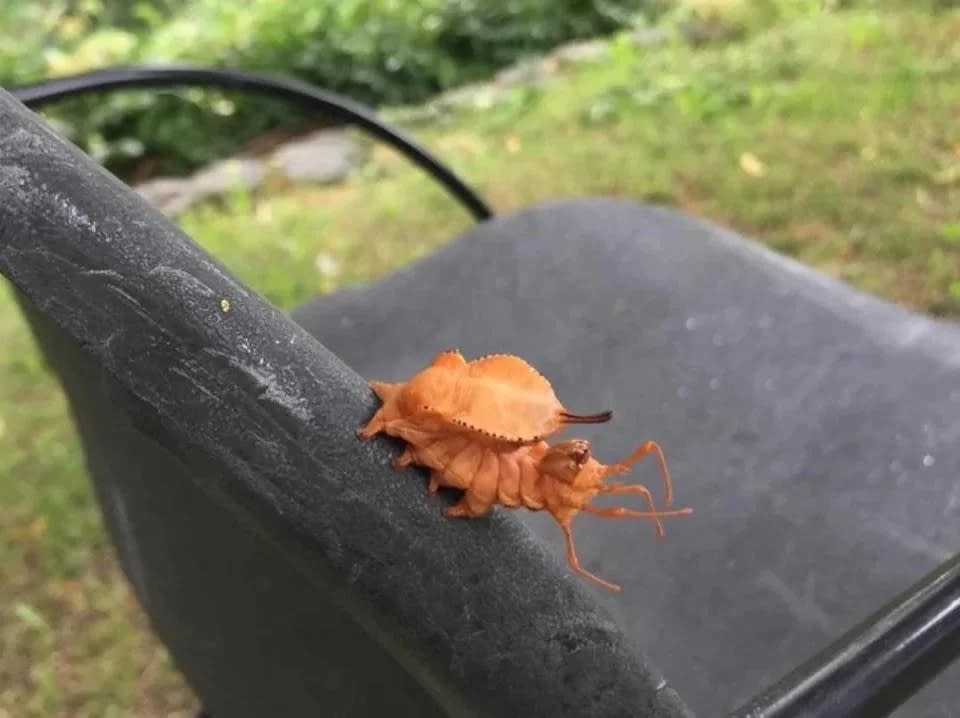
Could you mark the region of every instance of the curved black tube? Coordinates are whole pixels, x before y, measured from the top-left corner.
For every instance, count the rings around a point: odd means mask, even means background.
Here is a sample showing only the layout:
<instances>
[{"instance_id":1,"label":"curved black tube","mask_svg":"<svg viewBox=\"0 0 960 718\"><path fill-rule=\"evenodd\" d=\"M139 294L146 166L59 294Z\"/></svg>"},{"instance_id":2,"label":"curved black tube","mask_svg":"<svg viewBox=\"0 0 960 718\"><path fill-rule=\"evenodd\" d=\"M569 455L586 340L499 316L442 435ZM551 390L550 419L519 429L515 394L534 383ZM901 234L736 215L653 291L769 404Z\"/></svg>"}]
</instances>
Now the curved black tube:
<instances>
[{"instance_id":1,"label":"curved black tube","mask_svg":"<svg viewBox=\"0 0 960 718\"><path fill-rule=\"evenodd\" d=\"M423 169L449 192L479 221L491 218L493 213L483 200L450 169L411 139L379 120L371 110L347 98L295 79L278 77L232 69L205 68L186 66L170 66L158 67L141 66L135 67L115 68L49 80L7 89L13 96L32 110L65 98L111 90L179 86L212 86L273 96L313 110L321 110L350 124L356 125L394 148Z\"/></svg>"},{"instance_id":2,"label":"curved black tube","mask_svg":"<svg viewBox=\"0 0 960 718\"><path fill-rule=\"evenodd\" d=\"M800 716L823 718L873 718L889 714L960 656L960 555L946 562L893 602L769 690L733 714L728 718L796 718Z\"/></svg>"}]
</instances>

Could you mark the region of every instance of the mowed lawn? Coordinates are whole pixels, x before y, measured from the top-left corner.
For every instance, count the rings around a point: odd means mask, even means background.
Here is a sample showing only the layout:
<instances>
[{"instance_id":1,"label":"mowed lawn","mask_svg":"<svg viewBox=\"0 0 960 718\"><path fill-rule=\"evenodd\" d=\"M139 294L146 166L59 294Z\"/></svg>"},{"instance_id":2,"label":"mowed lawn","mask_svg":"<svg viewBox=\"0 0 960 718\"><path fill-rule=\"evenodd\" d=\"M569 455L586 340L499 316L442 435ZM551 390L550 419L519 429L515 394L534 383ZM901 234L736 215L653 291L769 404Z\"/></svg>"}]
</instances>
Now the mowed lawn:
<instances>
[{"instance_id":1,"label":"mowed lawn","mask_svg":"<svg viewBox=\"0 0 960 718\"><path fill-rule=\"evenodd\" d=\"M605 194L672 205L727 225L864 290L952 321L960 318L960 10L914 10L840 12L799 17L735 40L695 49L679 44L640 49L614 40L607 58L593 65L559 68L553 80L540 89L517 90L493 106L409 130L469 179L501 213L552 197ZM59 387L48 375L5 285L0 296L0 546L0 717L189 715L195 702L164 652L152 638L115 564L87 484L83 462ZM370 163L346 183L330 188L276 188L254 196L240 194L197 209L179 220L185 229L270 300L285 308L348 283L381 276L442 244L470 225L469 217L421 174L392 153L377 148Z\"/></svg>"}]
</instances>

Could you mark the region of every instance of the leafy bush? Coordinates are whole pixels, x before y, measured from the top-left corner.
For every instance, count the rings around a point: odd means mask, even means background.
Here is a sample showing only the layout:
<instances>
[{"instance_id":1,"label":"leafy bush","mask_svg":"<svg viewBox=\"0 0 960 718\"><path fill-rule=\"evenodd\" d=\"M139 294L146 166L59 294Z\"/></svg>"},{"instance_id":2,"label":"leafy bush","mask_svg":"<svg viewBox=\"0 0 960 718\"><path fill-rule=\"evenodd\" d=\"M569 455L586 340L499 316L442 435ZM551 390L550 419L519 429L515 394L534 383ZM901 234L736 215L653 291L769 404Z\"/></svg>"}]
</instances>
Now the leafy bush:
<instances>
[{"instance_id":1,"label":"leafy bush","mask_svg":"<svg viewBox=\"0 0 960 718\"><path fill-rule=\"evenodd\" d=\"M0 32L12 39L34 36L31 43L0 41L0 83L22 82L122 64L171 62L234 67L295 76L374 106L415 102L454 85L478 79L530 53L542 51L571 39L607 33L628 24L633 16L656 3L648 0L420 0L247 0L239 4L216 0L155 0L127 3L116 0L61 0L43 9L0 10ZM124 173L149 156L158 171L185 171L224 153L270 126L287 126L304 121L302 116L278 102L223 92L188 89L163 92L127 92L103 98L70 100L47 112L62 132L116 172Z\"/></svg>"}]
</instances>

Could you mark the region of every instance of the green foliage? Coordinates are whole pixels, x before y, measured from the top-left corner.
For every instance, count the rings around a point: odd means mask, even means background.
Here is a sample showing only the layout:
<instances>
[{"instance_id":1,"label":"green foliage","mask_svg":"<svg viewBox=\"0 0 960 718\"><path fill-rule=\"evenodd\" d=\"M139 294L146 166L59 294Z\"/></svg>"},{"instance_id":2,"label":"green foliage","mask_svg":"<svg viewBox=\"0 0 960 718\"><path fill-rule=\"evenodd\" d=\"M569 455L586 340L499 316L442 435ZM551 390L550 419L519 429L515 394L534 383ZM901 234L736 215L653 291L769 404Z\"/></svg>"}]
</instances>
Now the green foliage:
<instances>
[{"instance_id":1,"label":"green foliage","mask_svg":"<svg viewBox=\"0 0 960 718\"><path fill-rule=\"evenodd\" d=\"M61 1L44 10L27 8L8 10L0 35L33 37L32 46L0 40L0 74L0 83L22 82L120 64L169 62L232 67L294 76L375 106L411 103L458 84L478 79L528 54L543 51L570 39L607 33L628 24L648 3L643 0L460 0L251 0L241 3L224 3L219 0L155 0L126 3L115 0ZM190 169L236 147L242 141L270 127L297 124L305 119L285 104L218 91L178 90L165 92L128 92L67 102L48 112L61 131L113 170L123 173L145 157L153 157L159 171L174 172Z\"/></svg>"}]
</instances>

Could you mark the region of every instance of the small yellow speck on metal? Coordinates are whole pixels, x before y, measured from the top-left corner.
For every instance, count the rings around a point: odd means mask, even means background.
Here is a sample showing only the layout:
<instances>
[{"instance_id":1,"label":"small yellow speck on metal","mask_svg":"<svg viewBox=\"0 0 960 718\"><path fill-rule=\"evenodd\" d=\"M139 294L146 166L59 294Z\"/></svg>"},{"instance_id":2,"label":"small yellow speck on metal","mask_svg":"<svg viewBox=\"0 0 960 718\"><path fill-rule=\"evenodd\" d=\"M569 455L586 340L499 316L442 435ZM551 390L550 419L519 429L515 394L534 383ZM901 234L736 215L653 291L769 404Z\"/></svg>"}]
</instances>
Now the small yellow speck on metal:
<instances>
[{"instance_id":1,"label":"small yellow speck on metal","mask_svg":"<svg viewBox=\"0 0 960 718\"><path fill-rule=\"evenodd\" d=\"M229 311L231 307L230 303L228 299L225 298L220 300L220 306L221 310L225 313Z\"/></svg>"}]
</instances>

